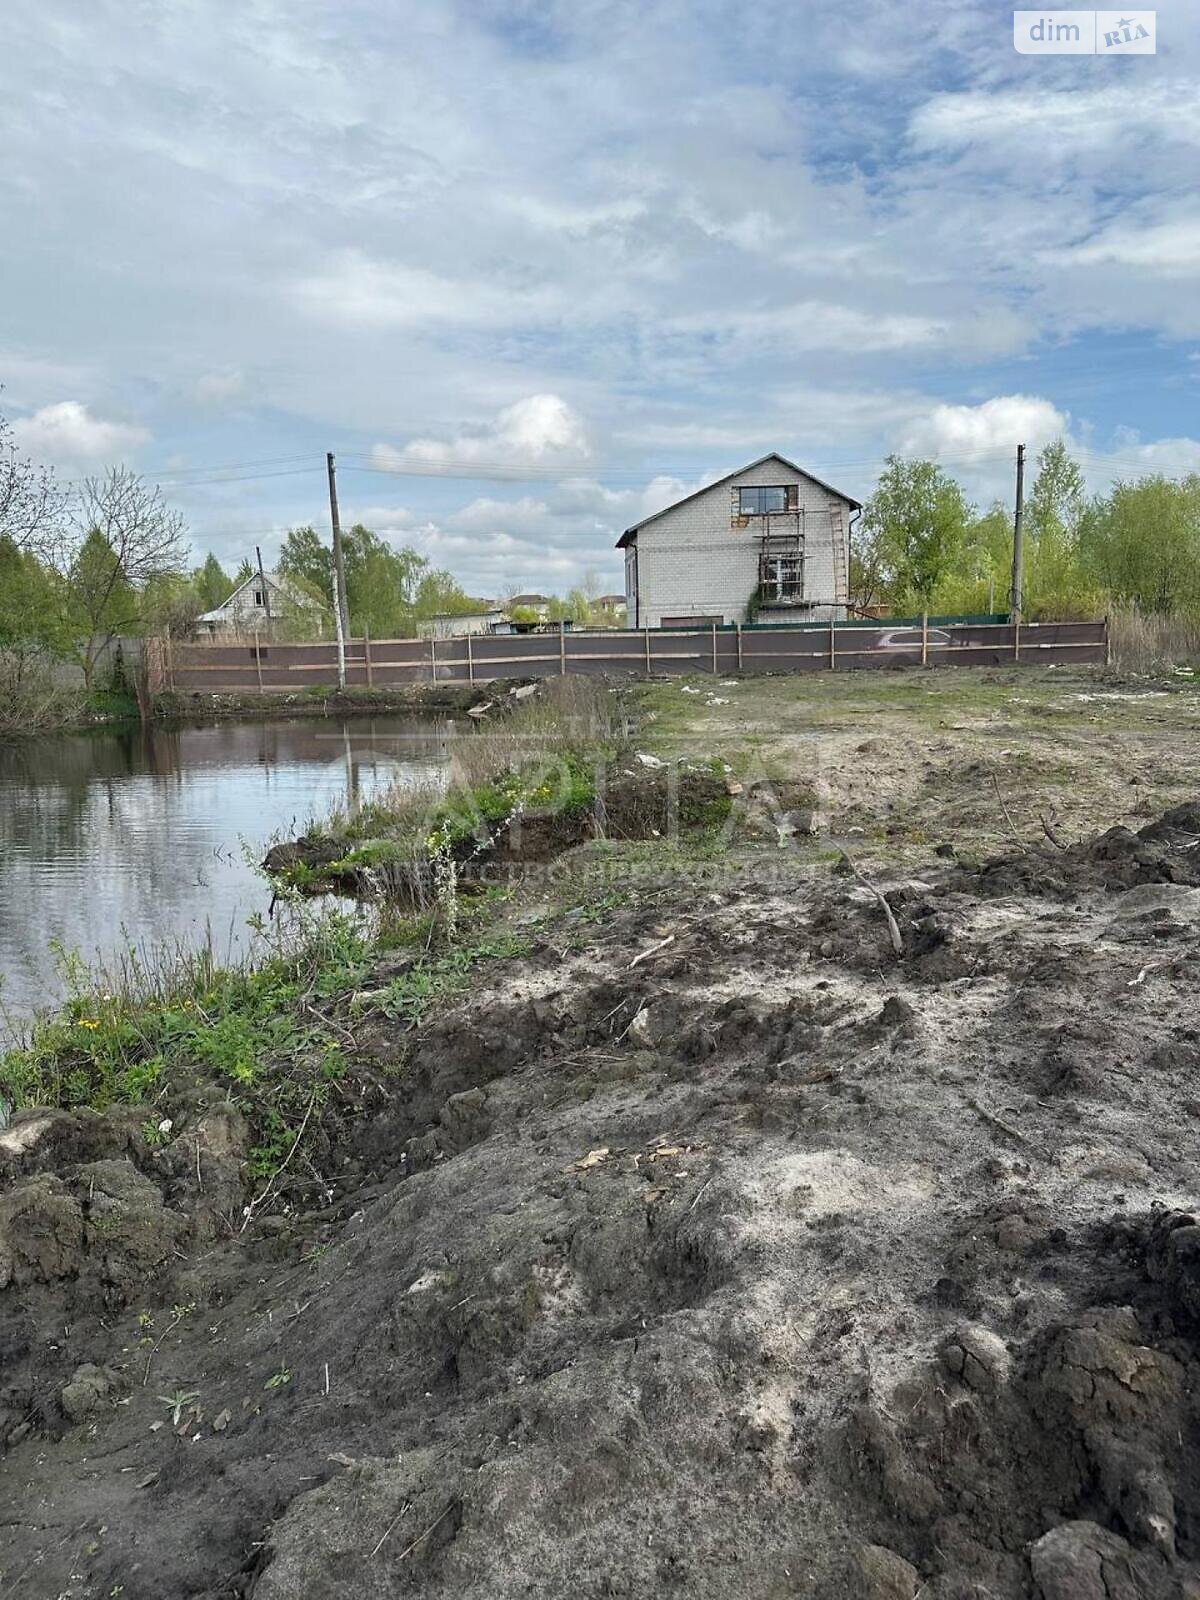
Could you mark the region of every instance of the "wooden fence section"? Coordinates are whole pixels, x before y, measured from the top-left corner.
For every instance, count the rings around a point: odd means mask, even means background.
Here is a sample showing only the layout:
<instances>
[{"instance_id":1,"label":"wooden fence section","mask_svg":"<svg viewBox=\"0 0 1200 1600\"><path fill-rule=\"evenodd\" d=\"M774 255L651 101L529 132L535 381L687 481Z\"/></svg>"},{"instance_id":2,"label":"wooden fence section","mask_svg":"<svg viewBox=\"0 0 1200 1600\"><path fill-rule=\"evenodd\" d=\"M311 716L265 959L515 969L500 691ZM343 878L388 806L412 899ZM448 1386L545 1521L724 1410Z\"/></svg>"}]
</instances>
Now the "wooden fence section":
<instances>
[{"instance_id":1,"label":"wooden fence section","mask_svg":"<svg viewBox=\"0 0 1200 1600\"><path fill-rule=\"evenodd\" d=\"M1107 659L1107 629L1104 621L1025 624L937 624L933 619L926 625L857 624L585 631L508 635L473 635L441 640L352 640L346 650L346 682L349 687L408 687L424 684L484 684L496 678L550 676L567 673L665 675L880 669L901 666L1102 663ZM334 644L182 644L168 641L149 653L156 666L152 688L189 693L290 693L337 683L337 652Z\"/></svg>"}]
</instances>

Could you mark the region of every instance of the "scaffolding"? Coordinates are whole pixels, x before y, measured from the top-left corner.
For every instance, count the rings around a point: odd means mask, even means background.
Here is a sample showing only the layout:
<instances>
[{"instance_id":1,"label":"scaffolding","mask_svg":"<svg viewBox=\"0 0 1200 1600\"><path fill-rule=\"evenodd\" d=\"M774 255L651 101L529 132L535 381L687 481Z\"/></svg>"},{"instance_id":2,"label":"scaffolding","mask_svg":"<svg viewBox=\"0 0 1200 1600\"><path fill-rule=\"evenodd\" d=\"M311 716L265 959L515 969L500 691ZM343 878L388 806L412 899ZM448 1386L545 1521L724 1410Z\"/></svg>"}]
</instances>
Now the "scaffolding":
<instances>
[{"instance_id":1,"label":"scaffolding","mask_svg":"<svg viewBox=\"0 0 1200 1600\"><path fill-rule=\"evenodd\" d=\"M761 604L771 606L802 605L808 603L805 591L805 546L804 513L799 510L763 515L759 545L759 598Z\"/></svg>"}]
</instances>

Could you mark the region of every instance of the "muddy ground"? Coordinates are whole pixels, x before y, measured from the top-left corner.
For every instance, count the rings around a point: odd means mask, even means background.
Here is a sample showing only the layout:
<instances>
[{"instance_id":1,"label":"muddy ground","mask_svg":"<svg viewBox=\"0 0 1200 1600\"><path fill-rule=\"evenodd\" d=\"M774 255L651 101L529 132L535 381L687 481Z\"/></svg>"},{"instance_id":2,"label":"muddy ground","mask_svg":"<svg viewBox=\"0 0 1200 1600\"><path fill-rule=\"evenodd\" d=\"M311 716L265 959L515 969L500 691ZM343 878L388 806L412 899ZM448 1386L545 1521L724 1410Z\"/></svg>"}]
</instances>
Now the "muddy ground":
<instances>
[{"instance_id":1,"label":"muddy ground","mask_svg":"<svg viewBox=\"0 0 1200 1600\"><path fill-rule=\"evenodd\" d=\"M176 1086L162 1143L145 1141L145 1113L21 1115L0 1138L0 1325L4 1596L346 1600L379 1596L700 1596L968 1600L1183 1600L1200 1594L1200 1153L1200 808L1125 826L994 849L963 832L958 860L906 838L895 859L854 852L871 884L791 843L629 884L618 851L589 847L611 882L522 911L531 953L482 967L469 993L432 1013L415 1035L376 1013L350 1020L362 1112L329 1124L281 1202L244 1176L245 1129L212 1087ZM873 885L886 890L903 948L898 959Z\"/></svg>"}]
</instances>

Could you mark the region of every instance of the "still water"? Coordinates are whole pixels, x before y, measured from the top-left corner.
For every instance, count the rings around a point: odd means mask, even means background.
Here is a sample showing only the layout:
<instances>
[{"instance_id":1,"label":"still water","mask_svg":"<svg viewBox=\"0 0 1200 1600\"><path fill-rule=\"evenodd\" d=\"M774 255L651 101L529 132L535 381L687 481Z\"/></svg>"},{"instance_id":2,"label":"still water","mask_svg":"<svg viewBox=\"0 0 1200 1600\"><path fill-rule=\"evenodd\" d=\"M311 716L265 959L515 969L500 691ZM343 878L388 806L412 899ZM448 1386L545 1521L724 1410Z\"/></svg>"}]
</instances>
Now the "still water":
<instances>
[{"instance_id":1,"label":"still water","mask_svg":"<svg viewBox=\"0 0 1200 1600\"><path fill-rule=\"evenodd\" d=\"M56 943L93 961L127 946L181 940L195 944L210 936L219 956L245 948L247 916L267 909L270 891L253 869L273 839L293 835L310 820L396 784L439 783L448 769L454 724L396 715L347 720L302 719L141 728L57 736L0 748L0 1039L61 993L53 947Z\"/></svg>"}]
</instances>

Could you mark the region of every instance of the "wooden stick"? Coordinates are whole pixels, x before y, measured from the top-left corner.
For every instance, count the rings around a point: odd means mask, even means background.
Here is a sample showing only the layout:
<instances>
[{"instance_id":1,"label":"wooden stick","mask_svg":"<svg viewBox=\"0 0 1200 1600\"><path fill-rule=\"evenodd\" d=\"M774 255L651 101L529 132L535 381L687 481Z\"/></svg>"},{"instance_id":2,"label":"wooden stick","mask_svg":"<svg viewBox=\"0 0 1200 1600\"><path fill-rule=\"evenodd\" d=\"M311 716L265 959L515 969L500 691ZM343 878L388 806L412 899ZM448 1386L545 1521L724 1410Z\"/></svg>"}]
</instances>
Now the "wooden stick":
<instances>
[{"instance_id":1,"label":"wooden stick","mask_svg":"<svg viewBox=\"0 0 1200 1600\"><path fill-rule=\"evenodd\" d=\"M454 1507L455 1502L451 1500L438 1517L403 1550L397 1558L397 1562L403 1561L416 1547L436 1529ZM370 1556L375 1557L390 1534L411 1503L407 1501L372 1551Z\"/></svg>"},{"instance_id":2,"label":"wooden stick","mask_svg":"<svg viewBox=\"0 0 1200 1600\"><path fill-rule=\"evenodd\" d=\"M743 651L742 626L740 620L736 625L737 667L740 673L743 667Z\"/></svg>"},{"instance_id":3,"label":"wooden stick","mask_svg":"<svg viewBox=\"0 0 1200 1600\"><path fill-rule=\"evenodd\" d=\"M996 794L1013 840L1022 851L1027 853L1028 847L1017 831L1001 792L997 776L993 772L992 779Z\"/></svg>"},{"instance_id":4,"label":"wooden stick","mask_svg":"<svg viewBox=\"0 0 1200 1600\"><path fill-rule=\"evenodd\" d=\"M364 631L364 652L367 687L373 687L373 667L371 653L371 642L368 627Z\"/></svg>"},{"instance_id":5,"label":"wooden stick","mask_svg":"<svg viewBox=\"0 0 1200 1600\"><path fill-rule=\"evenodd\" d=\"M875 897L884 911L893 950L897 958L901 958L904 950L903 941L899 927L886 896L865 876L846 852L842 849L841 854L853 874Z\"/></svg>"},{"instance_id":6,"label":"wooden stick","mask_svg":"<svg viewBox=\"0 0 1200 1600\"><path fill-rule=\"evenodd\" d=\"M675 941L675 934L670 934L657 943L635 956L628 965L630 969Z\"/></svg>"},{"instance_id":7,"label":"wooden stick","mask_svg":"<svg viewBox=\"0 0 1200 1600\"><path fill-rule=\"evenodd\" d=\"M466 639L468 678L469 683L473 685L475 681L472 641L472 637L468 632Z\"/></svg>"}]
</instances>

